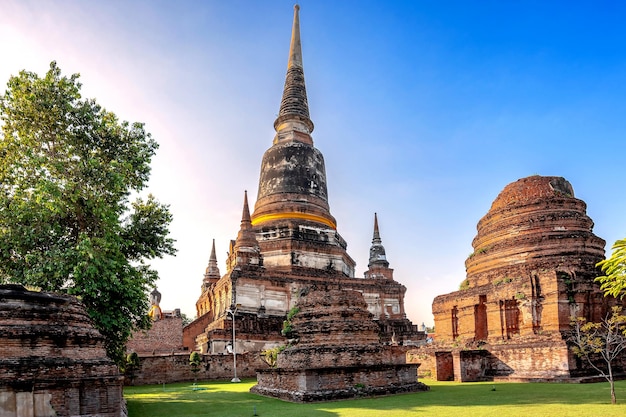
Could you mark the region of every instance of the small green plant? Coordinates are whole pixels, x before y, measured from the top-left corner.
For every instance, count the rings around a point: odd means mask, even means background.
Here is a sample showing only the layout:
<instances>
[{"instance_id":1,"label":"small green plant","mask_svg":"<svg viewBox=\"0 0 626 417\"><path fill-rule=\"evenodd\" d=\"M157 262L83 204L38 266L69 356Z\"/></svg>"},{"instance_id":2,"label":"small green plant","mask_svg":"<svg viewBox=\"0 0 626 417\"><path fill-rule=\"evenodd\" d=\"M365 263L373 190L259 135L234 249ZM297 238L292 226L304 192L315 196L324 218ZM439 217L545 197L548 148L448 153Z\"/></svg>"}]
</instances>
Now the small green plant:
<instances>
[{"instance_id":1,"label":"small green plant","mask_svg":"<svg viewBox=\"0 0 626 417\"><path fill-rule=\"evenodd\" d=\"M282 345L269 349L263 350L260 354L262 358L270 367L274 368L276 367L278 354L284 351L289 345Z\"/></svg>"},{"instance_id":2,"label":"small green plant","mask_svg":"<svg viewBox=\"0 0 626 417\"><path fill-rule=\"evenodd\" d=\"M190 355L189 360L189 364L194 375L194 388L197 381L197 373L199 372L200 368L201 361L201 357L199 353L194 351Z\"/></svg>"},{"instance_id":3,"label":"small green plant","mask_svg":"<svg viewBox=\"0 0 626 417\"><path fill-rule=\"evenodd\" d=\"M433 375L431 370L426 370L424 371L419 373L419 377L426 378L431 378Z\"/></svg>"},{"instance_id":4,"label":"small green plant","mask_svg":"<svg viewBox=\"0 0 626 417\"><path fill-rule=\"evenodd\" d=\"M287 315L287 320L290 321L293 319L296 314L300 311L299 307L294 307L292 308L291 308Z\"/></svg>"},{"instance_id":5,"label":"small green plant","mask_svg":"<svg viewBox=\"0 0 626 417\"><path fill-rule=\"evenodd\" d=\"M494 286L496 286L512 282L513 280L513 278L508 277L504 277L504 278L497 280L496 279L493 283Z\"/></svg>"},{"instance_id":6,"label":"small green plant","mask_svg":"<svg viewBox=\"0 0 626 417\"><path fill-rule=\"evenodd\" d=\"M468 279L466 279L462 281L459 286L459 290L465 290L469 289L469 284L470 284Z\"/></svg>"},{"instance_id":7,"label":"small green plant","mask_svg":"<svg viewBox=\"0 0 626 417\"><path fill-rule=\"evenodd\" d=\"M140 365L140 361L137 352L132 352L127 354L125 358L124 365L124 374L128 377L130 381L130 385L133 385L134 380L136 376L135 373L137 369L138 369Z\"/></svg>"},{"instance_id":8,"label":"small green plant","mask_svg":"<svg viewBox=\"0 0 626 417\"><path fill-rule=\"evenodd\" d=\"M525 294L526 293L521 292L517 292L515 295L515 299L520 300L525 300L527 298Z\"/></svg>"},{"instance_id":9,"label":"small green plant","mask_svg":"<svg viewBox=\"0 0 626 417\"><path fill-rule=\"evenodd\" d=\"M301 310L297 307L292 307L294 308L291 308L287 315L286 319L283 323L283 327L281 331L282 335L286 337L290 337L293 330L291 321L294 317Z\"/></svg>"},{"instance_id":10,"label":"small green plant","mask_svg":"<svg viewBox=\"0 0 626 417\"><path fill-rule=\"evenodd\" d=\"M485 247L484 247L477 249L468 256L468 259L472 259L473 257L477 255L486 253L491 247L492 246L487 246Z\"/></svg>"}]
</instances>

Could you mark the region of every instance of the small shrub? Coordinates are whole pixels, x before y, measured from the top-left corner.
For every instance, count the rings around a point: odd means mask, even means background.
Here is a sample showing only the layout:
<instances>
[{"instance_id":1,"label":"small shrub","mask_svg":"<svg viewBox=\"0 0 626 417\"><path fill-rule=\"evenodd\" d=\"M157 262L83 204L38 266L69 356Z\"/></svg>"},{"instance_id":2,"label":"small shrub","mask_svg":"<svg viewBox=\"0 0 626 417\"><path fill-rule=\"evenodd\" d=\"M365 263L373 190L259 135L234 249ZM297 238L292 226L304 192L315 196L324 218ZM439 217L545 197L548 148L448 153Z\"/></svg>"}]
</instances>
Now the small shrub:
<instances>
[{"instance_id":1,"label":"small shrub","mask_svg":"<svg viewBox=\"0 0 626 417\"><path fill-rule=\"evenodd\" d=\"M123 373L128 377L132 386L134 381L136 374L135 376L135 371L139 368L140 364L139 358L137 352L132 352L127 354L123 365Z\"/></svg>"},{"instance_id":2,"label":"small shrub","mask_svg":"<svg viewBox=\"0 0 626 417\"><path fill-rule=\"evenodd\" d=\"M504 277L504 278L497 280L496 279L493 283L494 286L496 286L512 282L513 280L513 278L508 277Z\"/></svg>"},{"instance_id":3,"label":"small shrub","mask_svg":"<svg viewBox=\"0 0 626 417\"><path fill-rule=\"evenodd\" d=\"M301 310L297 307L292 307L294 308L291 308L287 315L286 319L283 323L283 327L281 331L281 334L286 337L290 337L293 330L291 321L294 317Z\"/></svg>"},{"instance_id":4,"label":"small shrub","mask_svg":"<svg viewBox=\"0 0 626 417\"><path fill-rule=\"evenodd\" d=\"M191 370L194 374L194 385L197 381L197 374L200 370L201 358L200 354L197 352L193 352L190 354L189 361L189 365L191 366Z\"/></svg>"},{"instance_id":5,"label":"small shrub","mask_svg":"<svg viewBox=\"0 0 626 417\"><path fill-rule=\"evenodd\" d=\"M260 354L262 358L270 367L274 368L276 367L277 359L278 354L285 350L289 346L285 345L282 345L277 347L269 349L263 350Z\"/></svg>"}]
</instances>

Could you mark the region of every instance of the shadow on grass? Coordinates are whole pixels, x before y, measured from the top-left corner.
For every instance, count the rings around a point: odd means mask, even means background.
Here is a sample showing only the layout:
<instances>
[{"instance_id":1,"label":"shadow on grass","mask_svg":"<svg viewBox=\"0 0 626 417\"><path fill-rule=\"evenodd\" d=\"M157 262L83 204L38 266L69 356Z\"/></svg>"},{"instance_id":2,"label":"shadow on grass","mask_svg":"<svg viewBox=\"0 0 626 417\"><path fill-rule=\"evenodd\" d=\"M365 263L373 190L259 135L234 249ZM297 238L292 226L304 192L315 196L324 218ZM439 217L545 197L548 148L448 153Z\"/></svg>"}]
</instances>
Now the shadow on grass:
<instances>
[{"instance_id":1,"label":"shadow on grass","mask_svg":"<svg viewBox=\"0 0 626 417\"><path fill-rule=\"evenodd\" d=\"M532 406L563 406L566 411L565 415L585 415L583 409L596 407L610 403L608 384L508 383L457 383L426 381L432 391L383 397L356 399L323 403L295 404L248 393L249 389L255 384L255 380L246 380L239 384L227 382L201 382L196 385L201 390L193 390L191 384L174 384L159 386L127 387L125 393L128 403L129 417L192 416L244 416L301 417L362 416L399 416L438 413L444 408L465 415L476 415L469 410L491 410L496 417L499 409L515 409L519 411ZM626 400L626 381L621 381L616 385L618 400ZM615 411L626 412L620 404ZM567 413L572 409L579 409L580 413Z\"/></svg>"}]
</instances>

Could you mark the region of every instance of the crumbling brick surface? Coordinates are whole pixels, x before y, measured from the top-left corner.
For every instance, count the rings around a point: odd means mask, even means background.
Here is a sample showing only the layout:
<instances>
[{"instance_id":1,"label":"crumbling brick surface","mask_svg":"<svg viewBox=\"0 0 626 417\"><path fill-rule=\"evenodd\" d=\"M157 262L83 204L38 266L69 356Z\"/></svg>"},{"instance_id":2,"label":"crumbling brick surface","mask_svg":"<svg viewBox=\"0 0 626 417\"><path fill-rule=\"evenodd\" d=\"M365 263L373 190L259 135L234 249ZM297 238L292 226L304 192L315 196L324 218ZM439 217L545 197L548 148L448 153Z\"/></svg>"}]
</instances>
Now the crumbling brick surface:
<instances>
[{"instance_id":1,"label":"crumbling brick surface","mask_svg":"<svg viewBox=\"0 0 626 417\"><path fill-rule=\"evenodd\" d=\"M533 176L521 179L505 187L493 203L490 210L478 223L478 232L473 241L474 252L466 260L467 277L462 290L436 297L433 303L433 312L439 340L443 341L458 338L462 341L477 340L508 339L547 332L556 334L569 330L571 314L581 315L591 320L600 320L607 310L607 303L594 279L600 272L595 264L604 258L604 241L592 233L593 221L586 215L586 203L574 197L572 186L564 178Z\"/></svg>"},{"instance_id":2,"label":"crumbling brick surface","mask_svg":"<svg viewBox=\"0 0 626 417\"><path fill-rule=\"evenodd\" d=\"M417 381L417 364L406 364L405 349L399 346L387 346L380 343L379 328L374 322L361 293L357 291L319 286L303 293L297 305L298 311L291 320L292 335L295 345L286 348L278 357L275 369L260 370L257 374L258 383L251 392L297 402L323 401L360 396L376 395L423 390L428 388Z\"/></svg>"},{"instance_id":3,"label":"crumbling brick surface","mask_svg":"<svg viewBox=\"0 0 626 417\"><path fill-rule=\"evenodd\" d=\"M65 416L87 416L118 417L123 414L122 397L122 380L117 367L106 355L102 337L95 329L83 305L73 297L41 292L26 291L22 286L0 285L0 377L0 415L10 415L12 407L17 404L32 404L26 416L31 417L52 415Z\"/></svg>"},{"instance_id":4,"label":"crumbling brick surface","mask_svg":"<svg viewBox=\"0 0 626 417\"><path fill-rule=\"evenodd\" d=\"M194 374L189 363L189 353L176 353L172 354L139 355L140 367L134 374L132 383L136 385L171 383L176 382L199 380L230 380L234 375L234 363L232 354L209 355L201 354L201 363L198 372ZM236 356L237 367L237 376L241 378L254 378L258 369L268 368L267 364L261 358L258 353L243 353ZM126 383L131 383L130 379L127 374Z\"/></svg>"}]
</instances>

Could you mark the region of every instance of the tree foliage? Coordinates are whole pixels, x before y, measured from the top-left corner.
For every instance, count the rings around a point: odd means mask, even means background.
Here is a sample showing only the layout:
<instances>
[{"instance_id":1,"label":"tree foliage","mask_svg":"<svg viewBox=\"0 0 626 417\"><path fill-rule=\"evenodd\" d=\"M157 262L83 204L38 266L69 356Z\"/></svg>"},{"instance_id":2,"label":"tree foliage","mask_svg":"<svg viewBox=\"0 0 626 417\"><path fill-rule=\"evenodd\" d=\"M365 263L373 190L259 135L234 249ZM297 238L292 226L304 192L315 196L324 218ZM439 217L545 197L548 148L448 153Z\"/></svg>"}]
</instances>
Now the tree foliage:
<instances>
[{"instance_id":1,"label":"tree foliage","mask_svg":"<svg viewBox=\"0 0 626 417\"><path fill-rule=\"evenodd\" d=\"M624 315L621 307L617 306L612 308L612 312L599 323L588 322L582 317L578 317L572 320L573 331L569 341L573 344L573 352L578 356L587 360L589 364L602 376L610 383L611 400L614 405L617 402L615 393L613 364L618 357L624 352L626 352L626 315ZM601 358L601 362L595 360Z\"/></svg>"},{"instance_id":2,"label":"tree foliage","mask_svg":"<svg viewBox=\"0 0 626 417\"><path fill-rule=\"evenodd\" d=\"M191 318L184 313L181 313L181 318L183 327L186 326L191 323L191 322L195 320Z\"/></svg>"},{"instance_id":3,"label":"tree foliage","mask_svg":"<svg viewBox=\"0 0 626 417\"><path fill-rule=\"evenodd\" d=\"M596 278L596 281L600 283L605 295L610 295L619 298L623 298L626 293L626 239L616 241L612 248L613 250L611 257L598 263L605 275Z\"/></svg>"},{"instance_id":4,"label":"tree foliage","mask_svg":"<svg viewBox=\"0 0 626 417\"><path fill-rule=\"evenodd\" d=\"M150 172L150 161L158 146L141 123L120 122L114 114L105 110L92 99L82 99L78 74L63 77L57 63L51 62L49 71L41 78L35 73L24 71L10 78L6 92L0 98L0 118L2 125L0 140L0 282L14 282L35 286L47 291L65 292L79 297L85 305L96 326L105 337L107 353L119 363L123 363L126 342L134 329L147 327L148 293L158 275L147 263L149 259L175 253L172 239L168 237L168 228L172 219L168 206L159 203L152 195L130 202L131 193L137 193L146 187Z\"/></svg>"}]
</instances>

